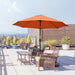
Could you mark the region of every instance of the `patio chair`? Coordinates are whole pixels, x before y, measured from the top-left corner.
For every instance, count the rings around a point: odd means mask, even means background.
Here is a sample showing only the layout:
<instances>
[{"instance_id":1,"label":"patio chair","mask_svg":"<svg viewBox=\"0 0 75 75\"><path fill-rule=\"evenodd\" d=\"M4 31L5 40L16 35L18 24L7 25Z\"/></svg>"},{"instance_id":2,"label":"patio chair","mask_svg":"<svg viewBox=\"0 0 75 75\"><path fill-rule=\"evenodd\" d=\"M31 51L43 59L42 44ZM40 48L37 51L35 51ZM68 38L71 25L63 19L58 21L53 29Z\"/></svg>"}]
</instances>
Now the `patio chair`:
<instances>
[{"instance_id":1,"label":"patio chair","mask_svg":"<svg viewBox=\"0 0 75 75\"><path fill-rule=\"evenodd\" d=\"M55 64L56 62L55 67L59 67L60 64L57 62L57 60L59 56L59 50L54 50L53 53L53 55L57 56L56 57L56 59Z\"/></svg>"},{"instance_id":2,"label":"patio chair","mask_svg":"<svg viewBox=\"0 0 75 75\"><path fill-rule=\"evenodd\" d=\"M29 52L30 52L32 56L36 56L38 52L44 52L45 48L45 45L43 43L41 46L41 51L37 46L31 47L29 47Z\"/></svg>"},{"instance_id":3,"label":"patio chair","mask_svg":"<svg viewBox=\"0 0 75 75\"><path fill-rule=\"evenodd\" d=\"M36 60L36 65L38 66L38 70L40 70L40 67L45 67L43 68L47 67L50 68L48 67L53 68L54 68L55 71L55 65L56 57L55 56L43 55L41 53L40 57L37 57Z\"/></svg>"},{"instance_id":4,"label":"patio chair","mask_svg":"<svg viewBox=\"0 0 75 75\"><path fill-rule=\"evenodd\" d=\"M33 57L35 62L35 57L37 54L38 51L39 53L39 47L38 49L35 45L35 47L29 47L29 51L28 49L30 56L31 54L31 62Z\"/></svg>"}]
</instances>

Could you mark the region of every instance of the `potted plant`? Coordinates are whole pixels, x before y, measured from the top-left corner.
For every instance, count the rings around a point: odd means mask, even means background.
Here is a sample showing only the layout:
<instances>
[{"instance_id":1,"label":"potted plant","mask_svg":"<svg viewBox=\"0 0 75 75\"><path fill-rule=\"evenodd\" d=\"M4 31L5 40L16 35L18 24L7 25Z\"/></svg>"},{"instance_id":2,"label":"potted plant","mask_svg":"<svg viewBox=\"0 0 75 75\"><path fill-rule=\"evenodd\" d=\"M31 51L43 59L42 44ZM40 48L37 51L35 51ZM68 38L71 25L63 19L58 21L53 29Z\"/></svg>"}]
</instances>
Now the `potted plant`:
<instances>
[{"instance_id":1,"label":"potted plant","mask_svg":"<svg viewBox=\"0 0 75 75\"><path fill-rule=\"evenodd\" d=\"M4 38L1 45L1 48L5 48L5 44L6 42L5 38Z\"/></svg>"},{"instance_id":2,"label":"potted plant","mask_svg":"<svg viewBox=\"0 0 75 75\"><path fill-rule=\"evenodd\" d=\"M30 46L31 42L30 34L29 36L28 34L27 41L26 39L28 46Z\"/></svg>"},{"instance_id":3,"label":"potted plant","mask_svg":"<svg viewBox=\"0 0 75 75\"><path fill-rule=\"evenodd\" d=\"M6 37L2 37L4 36L0 37L1 48L5 48L6 46L5 47L6 41Z\"/></svg>"},{"instance_id":4,"label":"potted plant","mask_svg":"<svg viewBox=\"0 0 75 75\"><path fill-rule=\"evenodd\" d=\"M10 45L10 40L9 35L6 39L6 47L8 48L12 47Z\"/></svg>"},{"instance_id":5,"label":"potted plant","mask_svg":"<svg viewBox=\"0 0 75 75\"><path fill-rule=\"evenodd\" d=\"M55 49L56 44L58 43L57 40L49 40L50 47L51 49Z\"/></svg>"},{"instance_id":6,"label":"potted plant","mask_svg":"<svg viewBox=\"0 0 75 75\"><path fill-rule=\"evenodd\" d=\"M25 36L24 41L24 48L26 51L27 47L27 38Z\"/></svg>"},{"instance_id":7,"label":"potted plant","mask_svg":"<svg viewBox=\"0 0 75 75\"><path fill-rule=\"evenodd\" d=\"M68 50L71 43L70 37L66 36L62 37L62 39L60 41L61 45L62 43L62 48L66 50L67 48Z\"/></svg>"},{"instance_id":8,"label":"potted plant","mask_svg":"<svg viewBox=\"0 0 75 75\"><path fill-rule=\"evenodd\" d=\"M49 44L52 46L56 45L57 44L57 40L49 40Z\"/></svg>"},{"instance_id":9,"label":"potted plant","mask_svg":"<svg viewBox=\"0 0 75 75\"><path fill-rule=\"evenodd\" d=\"M50 46L49 41L44 41L44 45L45 44L47 48L48 46L50 50Z\"/></svg>"},{"instance_id":10,"label":"potted plant","mask_svg":"<svg viewBox=\"0 0 75 75\"><path fill-rule=\"evenodd\" d=\"M4 48L6 46L3 44L1 44L1 48Z\"/></svg>"},{"instance_id":11,"label":"potted plant","mask_svg":"<svg viewBox=\"0 0 75 75\"><path fill-rule=\"evenodd\" d=\"M25 51L27 48L25 45L24 47Z\"/></svg>"},{"instance_id":12,"label":"potted plant","mask_svg":"<svg viewBox=\"0 0 75 75\"><path fill-rule=\"evenodd\" d=\"M43 43L49 46L51 46L49 47L53 49L53 46L54 48L57 43L58 43L57 40L50 40L46 41Z\"/></svg>"},{"instance_id":13,"label":"potted plant","mask_svg":"<svg viewBox=\"0 0 75 75\"><path fill-rule=\"evenodd\" d=\"M17 39L15 35L13 38L13 49L16 49L17 47L16 42L17 44Z\"/></svg>"},{"instance_id":14,"label":"potted plant","mask_svg":"<svg viewBox=\"0 0 75 75\"><path fill-rule=\"evenodd\" d=\"M20 41L21 47L23 50L24 38L21 38Z\"/></svg>"}]
</instances>

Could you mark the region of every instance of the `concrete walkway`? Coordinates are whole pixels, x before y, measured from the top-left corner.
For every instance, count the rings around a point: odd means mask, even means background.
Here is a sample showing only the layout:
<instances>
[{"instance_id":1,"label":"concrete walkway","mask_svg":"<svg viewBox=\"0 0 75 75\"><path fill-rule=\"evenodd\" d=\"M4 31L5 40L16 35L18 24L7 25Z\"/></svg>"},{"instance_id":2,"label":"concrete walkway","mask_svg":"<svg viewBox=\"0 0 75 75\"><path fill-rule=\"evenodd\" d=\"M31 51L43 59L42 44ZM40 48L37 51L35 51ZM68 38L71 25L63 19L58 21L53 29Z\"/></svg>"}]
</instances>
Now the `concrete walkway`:
<instances>
[{"instance_id":1,"label":"concrete walkway","mask_svg":"<svg viewBox=\"0 0 75 75\"><path fill-rule=\"evenodd\" d=\"M60 50L60 56L57 61L60 63L60 66L56 68L56 71L55 71L52 69L44 69L44 71L42 67L41 67L39 72L38 69L35 65L36 64L29 65L28 63L27 65L23 64L21 66L20 61L17 61L17 56L16 51L20 51L20 49L15 49L17 50L11 49L2 49L4 50L0 49L0 75L26 75L24 74L29 75L50 75L48 74L53 75L58 75L56 74L61 75L74 75L75 73L75 58L72 56L74 56L74 52L75 50L67 50L69 51Z\"/></svg>"}]
</instances>

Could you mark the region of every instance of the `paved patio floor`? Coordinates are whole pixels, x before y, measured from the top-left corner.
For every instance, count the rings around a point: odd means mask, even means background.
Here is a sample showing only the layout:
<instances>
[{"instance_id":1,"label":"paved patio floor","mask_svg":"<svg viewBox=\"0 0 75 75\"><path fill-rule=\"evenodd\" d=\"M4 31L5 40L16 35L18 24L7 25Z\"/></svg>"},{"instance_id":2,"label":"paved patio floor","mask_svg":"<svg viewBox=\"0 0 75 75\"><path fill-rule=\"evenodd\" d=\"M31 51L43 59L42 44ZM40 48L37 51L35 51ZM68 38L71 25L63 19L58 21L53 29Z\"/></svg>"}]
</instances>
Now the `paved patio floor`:
<instances>
[{"instance_id":1,"label":"paved patio floor","mask_svg":"<svg viewBox=\"0 0 75 75\"><path fill-rule=\"evenodd\" d=\"M60 56L57 61L59 62L60 66L56 68L56 71L52 70L54 69L47 68L49 69L44 69L41 67L39 72L38 69L35 65L36 64L29 65L31 64L25 64L27 65L23 64L21 66L20 61L17 61L17 55L16 51L20 51L20 49L15 49L17 50L13 49L2 49L4 50L0 49L0 75L75 75L75 63L74 52L75 50L69 50L63 51L65 50L60 50Z\"/></svg>"}]
</instances>

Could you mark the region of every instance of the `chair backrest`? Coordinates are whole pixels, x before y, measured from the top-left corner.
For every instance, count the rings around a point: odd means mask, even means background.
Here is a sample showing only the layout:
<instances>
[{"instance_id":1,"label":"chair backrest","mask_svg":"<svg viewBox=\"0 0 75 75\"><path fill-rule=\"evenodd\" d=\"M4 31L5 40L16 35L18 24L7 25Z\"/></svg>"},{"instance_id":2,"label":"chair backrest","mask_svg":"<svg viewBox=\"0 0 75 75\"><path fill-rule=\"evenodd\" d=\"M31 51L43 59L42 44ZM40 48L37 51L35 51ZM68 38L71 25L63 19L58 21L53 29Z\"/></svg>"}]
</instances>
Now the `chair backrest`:
<instances>
[{"instance_id":1,"label":"chair backrest","mask_svg":"<svg viewBox=\"0 0 75 75\"><path fill-rule=\"evenodd\" d=\"M35 47L30 47L29 50L29 54L30 52L32 56L36 56L37 54L38 51L39 53L39 48Z\"/></svg>"},{"instance_id":2,"label":"chair backrest","mask_svg":"<svg viewBox=\"0 0 75 75\"><path fill-rule=\"evenodd\" d=\"M43 54L42 52L37 52L37 56L41 57Z\"/></svg>"},{"instance_id":3,"label":"chair backrest","mask_svg":"<svg viewBox=\"0 0 75 75\"><path fill-rule=\"evenodd\" d=\"M53 53L56 57L59 53L59 50L54 50Z\"/></svg>"}]
</instances>

